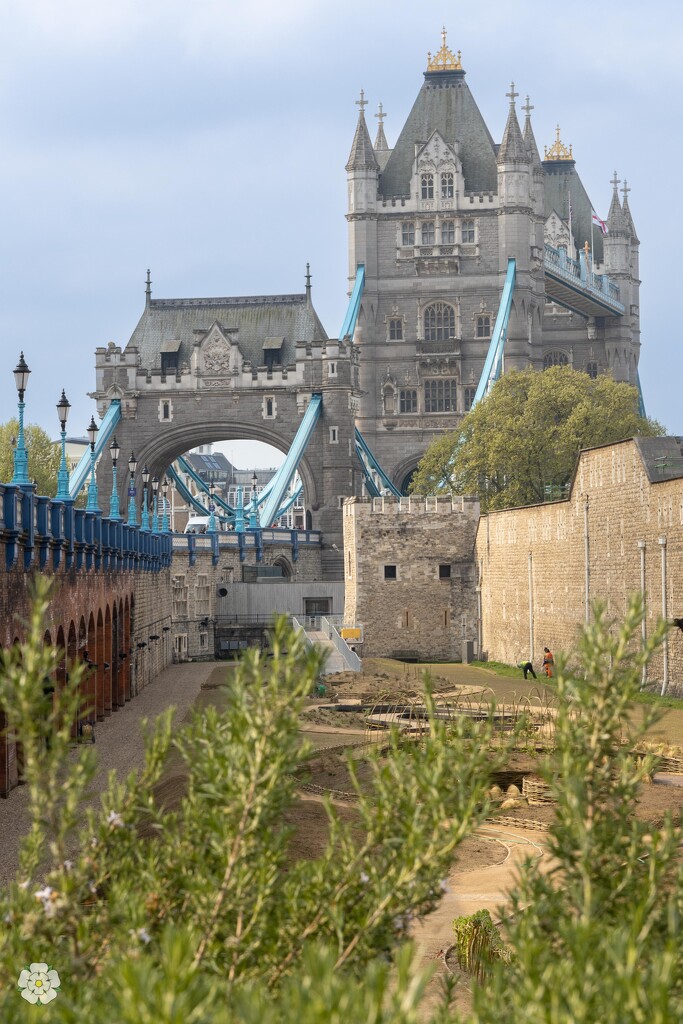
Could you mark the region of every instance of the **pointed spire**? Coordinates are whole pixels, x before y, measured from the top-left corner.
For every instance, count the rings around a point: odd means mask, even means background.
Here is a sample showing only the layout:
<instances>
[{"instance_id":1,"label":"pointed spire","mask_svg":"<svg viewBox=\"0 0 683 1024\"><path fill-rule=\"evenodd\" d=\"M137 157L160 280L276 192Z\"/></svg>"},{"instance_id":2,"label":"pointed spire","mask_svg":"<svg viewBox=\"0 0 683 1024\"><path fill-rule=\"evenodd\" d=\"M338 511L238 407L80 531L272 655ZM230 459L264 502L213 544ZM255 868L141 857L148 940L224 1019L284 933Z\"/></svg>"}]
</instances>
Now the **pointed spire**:
<instances>
[{"instance_id":1,"label":"pointed spire","mask_svg":"<svg viewBox=\"0 0 683 1024\"><path fill-rule=\"evenodd\" d=\"M633 221L628 200L628 194L631 190L628 186L625 179L621 191L623 195L622 213L626 227L629 231L633 240L637 243L639 242Z\"/></svg>"},{"instance_id":2,"label":"pointed spire","mask_svg":"<svg viewBox=\"0 0 683 1024\"><path fill-rule=\"evenodd\" d=\"M496 160L499 165L506 163L530 163L530 157L522 136L515 109L515 98L519 95L515 90L513 81L510 90L506 95L510 98L510 104L507 122Z\"/></svg>"},{"instance_id":3,"label":"pointed spire","mask_svg":"<svg viewBox=\"0 0 683 1024\"><path fill-rule=\"evenodd\" d=\"M310 265L307 261L306 268L306 300L308 305L311 305L311 282Z\"/></svg>"},{"instance_id":4,"label":"pointed spire","mask_svg":"<svg viewBox=\"0 0 683 1024\"><path fill-rule=\"evenodd\" d=\"M151 291L151 281L150 270L148 267L147 271L146 282L145 294L146 298L145 300L146 306L150 306L152 292Z\"/></svg>"},{"instance_id":5,"label":"pointed spire","mask_svg":"<svg viewBox=\"0 0 683 1024\"><path fill-rule=\"evenodd\" d=\"M606 221L608 229L609 235L621 234L625 231L626 226L618 193L618 186L620 183L615 170L611 183L613 187L613 194L609 210Z\"/></svg>"},{"instance_id":6,"label":"pointed spire","mask_svg":"<svg viewBox=\"0 0 683 1024\"><path fill-rule=\"evenodd\" d=\"M363 169L380 170L376 159L365 120L364 109L368 102L364 97L364 92L361 88L360 99L355 101L360 108L356 130L348 161L346 167L347 171Z\"/></svg>"},{"instance_id":7,"label":"pointed spire","mask_svg":"<svg viewBox=\"0 0 683 1024\"><path fill-rule=\"evenodd\" d=\"M378 127L374 147L375 152L382 151L388 151L389 148L384 131L383 122L387 115L383 110L383 106L380 101L378 112L374 115L378 120Z\"/></svg>"},{"instance_id":8,"label":"pointed spire","mask_svg":"<svg viewBox=\"0 0 683 1024\"><path fill-rule=\"evenodd\" d=\"M534 107L530 103L530 99L527 94L525 103L521 108L525 113L525 122L523 134L524 143L531 160L533 167L541 167L540 154L536 142L532 127L530 114Z\"/></svg>"}]
</instances>

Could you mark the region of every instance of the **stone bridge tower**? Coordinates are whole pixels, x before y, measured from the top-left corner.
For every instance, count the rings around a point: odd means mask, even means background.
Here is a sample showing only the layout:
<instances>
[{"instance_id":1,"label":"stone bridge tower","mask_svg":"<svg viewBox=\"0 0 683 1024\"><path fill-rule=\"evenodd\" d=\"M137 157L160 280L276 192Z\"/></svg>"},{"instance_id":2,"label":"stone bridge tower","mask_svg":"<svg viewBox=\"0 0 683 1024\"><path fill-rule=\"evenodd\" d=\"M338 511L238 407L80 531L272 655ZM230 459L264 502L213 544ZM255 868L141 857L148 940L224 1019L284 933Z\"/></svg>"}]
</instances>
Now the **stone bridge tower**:
<instances>
[{"instance_id":1,"label":"stone bridge tower","mask_svg":"<svg viewBox=\"0 0 683 1024\"><path fill-rule=\"evenodd\" d=\"M288 451L312 394L323 394L322 413L299 467L307 506L312 512L312 527L323 532L323 565L338 561L342 545L341 500L359 491L359 469L353 449L354 418L358 400L358 364L355 346L328 338L312 304L309 277L305 294L247 297L172 299L153 299L148 275L145 309L125 349L113 344L96 350L96 399L102 416L113 399L121 400L122 418L115 431L121 448L120 505L125 508L127 458L133 449L138 459L138 475L146 463L151 474L162 478L167 468L178 456L203 443L234 439L255 439ZM101 503L106 509L111 486L111 469L106 453L97 468Z\"/></svg>"}]
</instances>

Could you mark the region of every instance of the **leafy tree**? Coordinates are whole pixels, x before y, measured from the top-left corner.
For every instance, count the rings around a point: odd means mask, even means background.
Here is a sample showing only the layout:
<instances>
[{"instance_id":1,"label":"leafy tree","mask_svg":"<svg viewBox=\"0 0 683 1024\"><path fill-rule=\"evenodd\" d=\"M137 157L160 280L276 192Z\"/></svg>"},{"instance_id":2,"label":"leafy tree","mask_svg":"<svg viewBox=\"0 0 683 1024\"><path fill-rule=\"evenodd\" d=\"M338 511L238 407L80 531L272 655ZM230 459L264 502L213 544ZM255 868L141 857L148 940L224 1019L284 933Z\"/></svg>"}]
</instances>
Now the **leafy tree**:
<instances>
[{"instance_id":1,"label":"leafy tree","mask_svg":"<svg viewBox=\"0 0 683 1024\"><path fill-rule=\"evenodd\" d=\"M611 443L631 437L663 434L664 430L658 422L639 416L637 390L604 375L592 380L587 374L564 366L557 366L540 373L531 369L509 372L500 378L487 398L476 406L463 421L462 429L438 439L430 445L419 465L411 486L413 493L451 492L479 495L484 510L518 506L547 500L547 488L560 488L571 480L580 449Z\"/></svg>"},{"instance_id":2,"label":"leafy tree","mask_svg":"<svg viewBox=\"0 0 683 1024\"><path fill-rule=\"evenodd\" d=\"M60 461L60 449L40 426L29 424L24 427L25 442L28 453L28 470L30 479L37 481L37 493L41 495L55 496L57 488L57 477ZM18 435L18 421L16 418L0 425L0 481L9 482L13 476L13 457L14 445L11 440Z\"/></svg>"}]
</instances>

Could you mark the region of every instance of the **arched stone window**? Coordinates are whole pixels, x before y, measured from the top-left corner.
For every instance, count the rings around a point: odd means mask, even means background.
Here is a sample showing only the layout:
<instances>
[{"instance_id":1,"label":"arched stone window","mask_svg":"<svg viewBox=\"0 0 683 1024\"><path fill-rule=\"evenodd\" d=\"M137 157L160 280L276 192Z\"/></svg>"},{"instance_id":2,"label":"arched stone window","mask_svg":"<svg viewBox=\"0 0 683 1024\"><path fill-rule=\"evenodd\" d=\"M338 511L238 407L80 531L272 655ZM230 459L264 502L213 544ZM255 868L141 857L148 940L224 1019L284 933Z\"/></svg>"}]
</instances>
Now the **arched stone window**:
<instances>
[{"instance_id":1,"label":"arched stone window","mask_svg":"<svg viewBox=\"0 0 683 1024\"><path fill-rule=\"evenodd\" d=\"M597 363L593 361L586 362L586 366L585 371L592 379L596 379L598 375L598 367Z\"/></svg>"},{"instance_id":2,"label":"arched stone window","mask_svg":"<svg viewBox=\"0 0 683 1024\"><path fill-rule=\"evenodd\" d=\"M568 356L563 351L549 351L544 355L543 364L543 368L544 370L552 366L560 365L560 366L569 364Z\"/></svg>"},{"instance_id":3,"label":"arched stone window","mask_svg":"<svg viewBox=\"0 0 683 1024\"><path fill-rule=\"evenodd\" d=\"M409 389L401 389L399 393L399 410L401 414L415 414L418 412L417 401L417 390L411 388Z\"/></svg>"},{"instance_id":4,"label":"arched stone window","mask_svg":"<svg viewBox=\"0 0 683 1024\"><path fill-rule=\"evenodd\" d=\"M436 341L452 339L456 336L455 329L456 321L454 308L446 303L438 302L430 305L424 310L424 340L429 341Z\"/></svg>"},{"instance_id":5,"label":"arched stone window","mask_svg":"<svg viewBox=\"0 0 683 1024\"><path fill-rule=\"evenodd\" d=\"M424 221L421 226L421 242L423 246L428 245L433 245L435 241L435 225L434 221Z\"/></svg>"},{"instance_id":6,"label":"arched stone window","mask_svg":"<svg viewBox=\"0 0 683 1024\"><path fill-rule=\"evenodd\" d=\"M454 176L452 172L441 173L441 198L453 198L454 194Z\"/></svg>"},{"instance_id":7,"label":"arched stone window","mask_svg":"<svg viewBox=\"0 0 683 1024\"><path fill-rule=\"evenodd\" d=\"M476 318L476 334L477 338L487 338L491 336L491 316L488 314L479 314Z\"/></svg>"},{"instance_id":8,"label":"arched stone window","mask_svg":"<svg viewBox=\"0 0 683 1024\"><path fill-rule=\"evenodd\" d=\"M441 232L441 242L445 245L451 245L455 243L455 224L453 220L442 221Z\"/></svg>"},{"instance_id":9,"label":"arched stone window","mask_svg":"<svg viewBox=\"0 0 683 1024\"><path fill-rule=\"evenodd\" d=\"M423 173L421 176L421 198L424 200L434 198L434 175L431 173Z\"/></svg>"}]
</instances>

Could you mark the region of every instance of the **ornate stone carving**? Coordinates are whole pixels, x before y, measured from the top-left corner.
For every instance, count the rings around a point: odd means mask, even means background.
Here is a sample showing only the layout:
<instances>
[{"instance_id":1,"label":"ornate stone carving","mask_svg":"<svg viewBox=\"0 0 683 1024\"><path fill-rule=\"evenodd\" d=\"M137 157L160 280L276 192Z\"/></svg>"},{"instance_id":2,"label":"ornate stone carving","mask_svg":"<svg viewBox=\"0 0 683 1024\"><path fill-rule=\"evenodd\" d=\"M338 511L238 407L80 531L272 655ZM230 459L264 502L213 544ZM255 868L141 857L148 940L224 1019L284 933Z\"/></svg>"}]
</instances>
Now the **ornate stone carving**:
<instances>
[{"instance_id":1,"label":"ornate stone carving","mask_svg":"<svg viewBox=\"0 0 683 1024\"><path fill-rule=\"evenodd\" d=\"M230 371L230 363L231 347L223 338L218 335L214 335L203 348L205 372L214 375L219 375Z\"/></svg>"}]
</instances>

